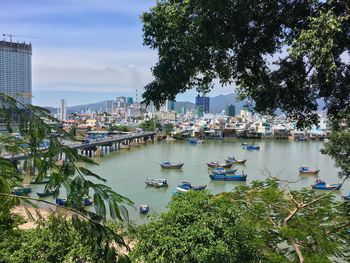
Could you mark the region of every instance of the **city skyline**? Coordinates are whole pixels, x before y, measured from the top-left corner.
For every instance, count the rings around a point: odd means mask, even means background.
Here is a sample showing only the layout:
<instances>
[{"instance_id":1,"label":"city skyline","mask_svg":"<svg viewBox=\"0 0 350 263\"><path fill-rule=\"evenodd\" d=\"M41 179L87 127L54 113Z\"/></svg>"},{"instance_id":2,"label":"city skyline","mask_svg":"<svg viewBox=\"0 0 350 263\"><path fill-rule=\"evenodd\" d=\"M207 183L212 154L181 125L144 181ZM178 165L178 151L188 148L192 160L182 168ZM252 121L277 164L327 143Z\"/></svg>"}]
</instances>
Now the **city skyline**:
<instances>
[{"instance_id":1,"label":"city skyline","mask_svg":"<svg viewBox=\"0 0 350 263\"><path fill-rule=\"evenodd\" d=\"M152 80L151 69L155 64L157 59L157 53L142 45L142 24L139 17L144 12L154 5L155 1L145 0L138 0L127 2L119 0L87 1L78 0L53 2L49 2L38 0L29 1L17 0L9 2L1 0L3 7L0 11L0 23L3 27L1 34L13 34L12 42L22 41L31 42L33 46L33 103L43 106L54 106L58 104L60 97L69 97L69 105L89 103L110 98L111 94L118 96L135 96L138 88L138 98L141 99L143 87ZM233 87L217 87L208 96L232 93ZM196 91L192 90L178 96L177 99L183 101L191 101L196 95Z\"/></svg>"}]
</instances>

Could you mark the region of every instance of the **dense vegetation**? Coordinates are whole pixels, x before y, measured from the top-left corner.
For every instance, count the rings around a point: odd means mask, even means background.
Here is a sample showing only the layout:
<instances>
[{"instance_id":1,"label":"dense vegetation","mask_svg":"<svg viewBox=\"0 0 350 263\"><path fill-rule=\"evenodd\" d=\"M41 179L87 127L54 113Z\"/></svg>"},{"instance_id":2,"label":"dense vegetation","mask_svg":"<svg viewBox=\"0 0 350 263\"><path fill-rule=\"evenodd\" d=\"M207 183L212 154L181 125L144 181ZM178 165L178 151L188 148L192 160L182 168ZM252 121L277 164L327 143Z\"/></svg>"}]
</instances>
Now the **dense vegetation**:
<instances>
[{"instance_id":1,"label":"dense vegetation","mask_svg":"<svg viewBox=\"0 0 350 263\"><path fill-rule=\"evenodd\" d=\"M146 120L142 122L139 126L141 128L145 131L153 131L157 129L161 128L161 126L158 120L154 119L149 119L151 120Z\"/></svg>"},{"instance_id":2,"label":"dense vegetation","mask_svg":"<svg viewBox=\"0 0 350 263\"><path fill-rule=\"evenodd\" d=\"M91 258L94 263L96 258L109 262L127 259L118 247L128 248L121 236L105 224L108 213L112 219L124 220L128 218L126 207L122 204L133 204L130 200L116 193L108 186L104 184L106 180L84 167L85 163L96 164L90 159L80 155L74 150L64 145L62 140L76 140L73 136L62 129L58 121L51 116L45 109L30 105L24 105L15 99L4 94L0 93L0 118L11 134L13 124L18 124L20 136L0 136L0 224L2 253L3 257L11 256L19 258L9 259L3 258L2 261L13 262L34 262L12 252L26 248L26 242L22 247L14 243L15 248L9 245L12 237L26 240L33 236L28 242L37 240L38 244L31 252L37 258L37 262L51 261L49 257L53 257L52 261L60 262L65 253L72 253L78 256L72 247L65 248L69 241L81 244L83 250L90 250L87 254L81 252L81 257ZM47 175L51 176L45 189L57 190L54 197L59 196L60 190L65 189L68 205L65 209L72 215L68 217L61 217L59 221L55 220L43 228L26 232L16 230L16 221L11 211L14 206L31 202L47 202L24 196L16 196L11 193L13 187L22 185L24 177L36 175L35 180L41 180ZM54 241L53 235L65 237L61 230L67 228L67 243L63 243L56 258L54 249L40 238L45 234ZM27 154L23 167L23 174L18 172L17 164L2 156L3 155ZM87 196L92 196L95 213L85 210L82 200ZM47 147L42 148L42 142L48 139ZM46 252L45 258L40 258L40 254ZM99 183L94 183L90 178L95 178ZM65 157L63 162L61 157Z\"/></svg>"},{"instance_id":3,"label":"dense vegetation","mask_svg":"<svg viewBox=\"0 0 350 263\"><path fill-rule=\"evenodd\" d=\"M232 192L214 196L206 192L194 191L174 196L169 206L169 211L153 219L151 223L140 227L138 234L138 243L132 253L133 258L142 262L276 262L331 262L331 256L348 261L350 260L348 244L350 237L346 230L350 227L350 203L336 201L332 193L324 195L318 195L312 190L291 191L287 184L274 179L261 182L253 182L251 186L239 186Z\"/></svg>"}]
</instances>

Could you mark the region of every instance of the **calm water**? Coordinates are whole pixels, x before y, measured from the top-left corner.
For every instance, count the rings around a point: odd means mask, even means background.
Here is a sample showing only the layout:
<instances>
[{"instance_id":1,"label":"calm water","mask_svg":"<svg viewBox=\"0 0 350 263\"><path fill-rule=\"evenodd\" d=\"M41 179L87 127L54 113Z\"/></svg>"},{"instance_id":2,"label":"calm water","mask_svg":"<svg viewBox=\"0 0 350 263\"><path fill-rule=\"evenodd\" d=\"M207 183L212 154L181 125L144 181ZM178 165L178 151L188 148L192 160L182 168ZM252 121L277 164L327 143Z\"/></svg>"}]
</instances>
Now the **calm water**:
<instances>
[{"instance_id":1,"label":"calm water","mask_svg":"<svg viewBox=\"0 0 350 263\"><path fill-rule=\"evenodd\" d=\"M291 185L292 188L297 189L310 186L315 181L315 176L299 176L298 169L302 164L321 170L318 177L329 183L335 183L339 181L334 163L329 157L321 154L320 150L323 146L323 142L303 142L267 140L255 142L261 146L260 151L249 151L242 149L241 141L205 141L204 144L193 145L182 142L165 142L151 143L127 150L120 150L95 160L101 165L88 168L108 180L107 184L112 187L115 191L128 197L135 203L135 208L128 208L131 217L138 222L145 222L147 217L139 215L137 209L140 204L149 204L151 213L164 211L176 187L181 181L188 180L194 185L207 184L207 188L213 193L219 193L225 191L230 191L236 186L246 182L229 182L211 181L208 175L208 169L206 163L212 161L224 161L227 156L233 155L238 159L247 159L246 165L236 165L239 173L243 170L248 174L247 183L253 180L267 178L267 172L274 176L298 182ZM168 180L169 188L159 188L145 187L144 180L148 178L164 178ZM175 162L182 161L186 163L182 170L164 170L160 168L159 162L169 160ZM346 183L340 192L342 195L350 191L350 184Z\"/></svg>"}]
</instances>

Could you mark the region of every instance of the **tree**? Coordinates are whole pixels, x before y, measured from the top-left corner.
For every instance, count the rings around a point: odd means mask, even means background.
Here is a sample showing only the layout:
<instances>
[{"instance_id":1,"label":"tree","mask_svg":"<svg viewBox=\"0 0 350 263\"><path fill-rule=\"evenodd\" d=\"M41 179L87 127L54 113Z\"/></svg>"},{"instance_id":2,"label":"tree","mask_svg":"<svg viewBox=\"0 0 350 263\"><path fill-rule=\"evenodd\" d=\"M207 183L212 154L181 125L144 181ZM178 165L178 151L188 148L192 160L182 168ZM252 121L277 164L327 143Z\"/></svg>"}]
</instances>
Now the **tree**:
<instances>
[{"instance_id":1,"label":"tree","mask_svg":"<svg viewBox=\"0 0 350 263\"><path fill-rule=\"evenodd\" d=\"M168 135L173 131L174 125L171 123L167 123L166 125L165 123L163 130L164 128L164 132Z\"/></svg>"},{"instance_id":2,"label":"tree","mask_svg":"<svg viewBox=\"0 0 350 263\"><path fill-rule=\"evenodd\" d=\"M272 178L265 181L255 181L249 186L237 186L234 191L213 196L206 192L191 191L174 197L170 203L168 211L155 218L151 223L141 226L139 230L136 246L132 253L132 257L143 262L276 262L333 262L328 258L333 257L349 261L349 250L347 245L350 239L350 235L346 231L350 226L349 213L350 203L336 201L332 192L321 196L312 190L305 189L298 191L291 191L286 183Z\"/></svg>"},{"instance_id":3,"label":"tree","mask_svg":"<svg viewBox=\"0 0 350 263\"><path fill-rule=\"evenodd\" d=\"M11 136L0 136L0 226L1 234L10 235L15 234L16 221L10 210L12 207L21 203L40 202L51 203L46 201L24 196L17 196L11 193L13 187L21 186L24 176L35 173L37 182L41 180L50 173L50 179L45 189L57 190L54 197L58 196L61 189L65 188L67 195L67 207L62 207L73 214L68 220L79 235L79 241L89 247L93 257L103 259L108 262L125 259L125 255L117 250L116 244L128 248L121 236L105 225L107 214L113 219L123 220L128 218L127 211L124 204L133 204L129 199L116 193L108 186L104 184L106 180L84 167L84 163L97 164L90 159L80 155L76 151L63 144L63 140L76 140L73 136L63 130L59 125L59 121L52 117L47 110L33 105L25 105L10 96L0 93L0 116L10 134L15 120L18 124L20 136L16 138ZM29 169L20 175L15 163L4 156L15 156L22 153L27 156L23 165ZM92 196L95 212L85 210L82 201L87 196ZM49 140L47 148L41 147L43 140ZM96 179L98 183L91 182L90 177ZM60 160L65 155L65 161Z\"/></svg>"},{"instance_id":4,"label":"tree","mask_svg":"<svg viewBox=\"0 0 350 263\"><path fill-rule=\"evenodd\" d=\"M141 123L139 127L146 131L152 131L156 130L156 129L161 127L160 123L156 119L152 119L150 120L146 120Z\"/></svg>"},{"instance_id":5,"label":"tree","mask_svg":"<svg viewBox=\"0 0 350 263\"><path fill-rule=\"evenodd\" d=\"M254 244L258 239L258 237L251 227L237 217L238 211L229 202L216 202L208 192L192 191L183 196L175 196L169 206L169 211L162 214L158 218L154 219L149 223L140 227L138 237L138 241L136 247L132 252L134 260L142 262L242 262L259 262L259 252Z\"/></svg>"},{"instance_id":6,"label":"tree","mask_svg":"<svg viewBox=\"0 0 350 263\"><path fill-rule=\"evenodd\" d=\"M350 1L340 0L289 1L281 0L274 1L254 0L241 1L237 0L226 0L218 2L207 0L166 0L157 2L156 6L142 16L144 37L144 44L158 51L159 61L153 69L154 80L145 87L144 99L146 103L152 102L158 106L168 99L173 100L177 94L195 87L199 93L207 93L213 86L213 81L217 79L222 86L234 84L241 99L247 98L256 111L271 114L278 108L296 120L299 127L317 123L316 111L319 103L323 104L334 128L329 142L323 152L330 155L342 170L339 175L346 178L350 176L350 170L347 165L350 161L350 142L346 131L350 128L350 63L348 62L350 54Z\"/></svg>"},{"instance_id":7,"label":"tree","mask_svg":"<svg viewBox=\"0 0 350 263\"><path fill-rule=\"evenodd\" d=\"M298 120L300 125L316 122L315 111L320 100L324 100L328 114L337 115L340 110L350 113L350 65L343 58L349 54L350 46L350 5L348 1L340 0L290 1L280 0L276 1L252 0L243 1L235 0L226 0L218 2L207 0L166 0L160 1L148 12L142 15L144 38L144 44L158 51L159 61L153 69L154 80L145 87L144 99L148 103L153 102L158 106L168 99L173 100L177 94L196 87L199 93L207 93L213 86L213 81L217 80L223 85L237 84L236 90L241 97L251 99L255 104L255 111L273 113L278 107Z\"/></svg>"}]
</instances>

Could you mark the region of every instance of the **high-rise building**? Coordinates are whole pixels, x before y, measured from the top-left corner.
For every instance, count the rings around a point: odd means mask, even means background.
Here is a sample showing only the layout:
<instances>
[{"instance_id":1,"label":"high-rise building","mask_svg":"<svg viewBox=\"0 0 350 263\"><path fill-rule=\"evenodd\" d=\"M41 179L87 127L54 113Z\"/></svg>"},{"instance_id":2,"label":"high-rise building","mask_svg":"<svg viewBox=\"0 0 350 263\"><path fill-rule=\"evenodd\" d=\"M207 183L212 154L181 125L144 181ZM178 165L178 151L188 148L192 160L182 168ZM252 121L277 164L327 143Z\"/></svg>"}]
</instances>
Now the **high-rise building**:
<instances>
[{"instance_id":1,"label":"high-rise building","mask_svg":"<svg viewBox=\"0 0 350 263\"><path fill-rule=\"evenodd\" d=\"M61 99L60 103L60 107L59 120L63 121L66 120L66 101L65 99Z\"/></svg>"},{"instance_id":2,"label":"high-rise building","mask_svg":"<svg viewBox=\"0 0 350 263\"><path fill-rule=\"evenodd\" d=\"M204 113L209 113L210 98L209 97L201 96L198 95L195 102L197 114L200 117L202 117Z\"/></svg>"},{"instance_id":3,"label":"high-rise building","mask_svg":"<svg viewBox=\"0 0 350 263\"><path fill-rule=\"evenodd\" d=\"M226 114L227 116L231 116L231 117L235 116L235 105L231 104L229 104L226 108Z\"/></svg>"},{"instance_id":4,"label":"high-rise building","mask_svg":"<svg viewBox=\"0 0 350 263\"><path fill-rule=\"evenodd\" d=\"M167 100L167 110L170 111L174 111L175 109L175 101L171 100Z\"/></svg>"},{"instance_id":5,"label":"high-rise building","mask_svg":"<svg viewBox=\"0 0 350 263\"><path fill-rule=\"evenodd\" d=\"M31 44L10 42L4 41L0 41L0 92L4 93L7 95L14 97L21 102L25 104L31 104L32 84L32 65L31 60L32 52L32 48Z\"/></svg>"}]
</instances>

